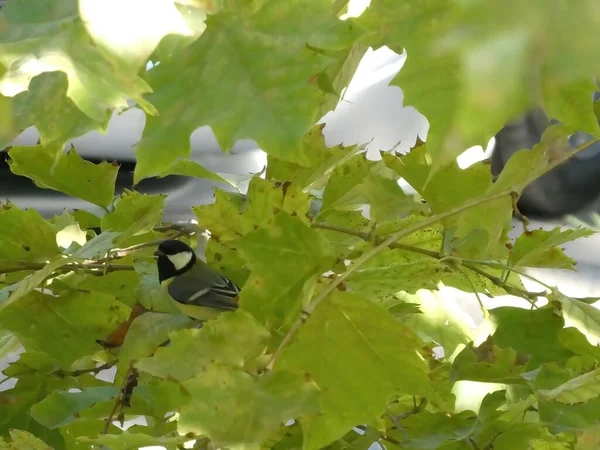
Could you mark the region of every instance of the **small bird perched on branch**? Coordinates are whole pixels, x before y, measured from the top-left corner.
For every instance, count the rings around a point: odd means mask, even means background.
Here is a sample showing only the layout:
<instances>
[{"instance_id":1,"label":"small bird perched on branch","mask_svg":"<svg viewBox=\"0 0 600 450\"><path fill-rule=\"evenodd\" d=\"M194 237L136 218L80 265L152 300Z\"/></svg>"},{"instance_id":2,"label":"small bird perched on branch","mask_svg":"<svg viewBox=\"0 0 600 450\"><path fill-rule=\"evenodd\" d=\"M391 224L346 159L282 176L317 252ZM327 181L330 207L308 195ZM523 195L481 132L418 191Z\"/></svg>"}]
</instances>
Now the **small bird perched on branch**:
<instances>
[{"instance_id":1,"label":"small bird perched on branch","mask_svg":"<svg viewBox=\"0 0 600 450\"><path fill-rule=\"evenodd\" d=\"M217 317L221 312L234 310L238 308L238 295L240 290L238 286L226 277L210 267L207 263L197 258L196 254L193 249L183 242L176 240L166 240L161 243L154 254L157 258L159 281L180 310L190 317L200 320L207 320Z\"/></svg>"},{"instance_id":2,"label":"small bird perched on branch","mask_svg":"<svg viewBox=\"0 0 600 450\"><path fill-rule=\"evenodd\" d=\"M170 239L162 242L155 253L160 283L179 309L188 316L201 321L209 320L216 317L223 311L231 311L238 308L238 295L240 290L236 284L210 267L205 261L199 259L191 247L181 241ZM129 329L135 318L149 311L138 303L132 309L131 314L128 320L118 325L105 340L97 341L106 348L113 348L121 346Z\"/></svg>"}]
</instances>

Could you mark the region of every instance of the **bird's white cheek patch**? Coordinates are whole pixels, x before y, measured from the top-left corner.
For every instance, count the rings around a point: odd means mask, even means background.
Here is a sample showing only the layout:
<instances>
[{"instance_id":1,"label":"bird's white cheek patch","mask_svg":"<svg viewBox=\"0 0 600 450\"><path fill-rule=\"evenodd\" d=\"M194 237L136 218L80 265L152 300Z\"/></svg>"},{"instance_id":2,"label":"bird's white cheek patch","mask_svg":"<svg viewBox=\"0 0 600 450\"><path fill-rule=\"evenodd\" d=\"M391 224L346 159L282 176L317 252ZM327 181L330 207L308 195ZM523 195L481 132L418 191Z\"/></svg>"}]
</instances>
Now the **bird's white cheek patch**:
<instances>
[{"instance_id":1,"label":"bird's white cheek patch","mask_svg":"<svg viewBox=\"0 0 600 450\"><path fill-rule=\"evenodd\" d=\"M184 268L192 259L192 252L182 252L174 255L167 255L168 258L174 266L176 270L180 270Z\"/></svg>"}]
</instances>

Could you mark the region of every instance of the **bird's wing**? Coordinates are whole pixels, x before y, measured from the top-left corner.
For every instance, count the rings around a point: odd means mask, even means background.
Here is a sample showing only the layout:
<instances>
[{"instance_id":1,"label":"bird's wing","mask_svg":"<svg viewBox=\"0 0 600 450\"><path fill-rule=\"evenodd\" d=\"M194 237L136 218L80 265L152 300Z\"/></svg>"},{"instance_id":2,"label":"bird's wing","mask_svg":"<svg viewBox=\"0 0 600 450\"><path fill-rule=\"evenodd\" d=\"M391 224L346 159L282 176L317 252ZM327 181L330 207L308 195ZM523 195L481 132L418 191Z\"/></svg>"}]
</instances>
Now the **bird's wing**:
<instances>
[{"instance_id":1,"label":"bird's wing","mask_svg":"<svg viewBox=\"0 0 600 450\"><path fill-rule=\"evenodd\" d=\"M170 296L177 301L183 304L209 307L226 310L233 310L238 308L237 299L239 288L230 280L214 270L204 263L200 262L190 270L175 279L168 285L167 289Z\"/></svg>"}]
</instances>

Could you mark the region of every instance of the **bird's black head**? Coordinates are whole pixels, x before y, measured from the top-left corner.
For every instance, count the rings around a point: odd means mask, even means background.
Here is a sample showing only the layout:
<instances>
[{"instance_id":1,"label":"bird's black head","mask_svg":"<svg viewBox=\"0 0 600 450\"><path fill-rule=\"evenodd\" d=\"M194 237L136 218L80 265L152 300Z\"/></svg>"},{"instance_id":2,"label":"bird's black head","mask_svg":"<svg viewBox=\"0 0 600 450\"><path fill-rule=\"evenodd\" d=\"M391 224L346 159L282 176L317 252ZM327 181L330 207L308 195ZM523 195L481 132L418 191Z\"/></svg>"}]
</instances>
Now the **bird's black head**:
<instances>
[{"instance_id":1,"label":"bird's black head","mask_svg":"<svg viewBox=\"0 0 600 450\"><path fill-rule=\"evenodd\" d=\"M166 240L161 243L154 254L157 258L158 273L160 282L184 273L194 266L196 259L195 253L191 247L181 241L175 240Z\"/></svg>"}]
</instances>

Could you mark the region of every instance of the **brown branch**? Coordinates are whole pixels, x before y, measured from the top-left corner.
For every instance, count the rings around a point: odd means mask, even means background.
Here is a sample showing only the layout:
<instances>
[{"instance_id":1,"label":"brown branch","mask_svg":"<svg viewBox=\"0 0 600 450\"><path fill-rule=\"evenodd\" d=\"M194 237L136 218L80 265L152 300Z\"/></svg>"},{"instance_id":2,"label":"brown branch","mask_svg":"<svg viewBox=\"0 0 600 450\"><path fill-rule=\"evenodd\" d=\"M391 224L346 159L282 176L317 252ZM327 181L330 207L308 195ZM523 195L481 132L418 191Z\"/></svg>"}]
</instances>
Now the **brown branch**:
<instances>
[{"instance_id":1,"label":"brown branch","mask_svg":"<svg viewBox=\"0 0 600 450\"><path fill-rule=\"evenodd\" d=\"M107 434L110 426L119 407L123 408L123 406L130 406L131 397L133 389L137 386L137 378L139 375L132 362L125 376L125 379L117 396L108 417L106 418L102 433L103 434Z\"/></svg>"}]
</instances>

